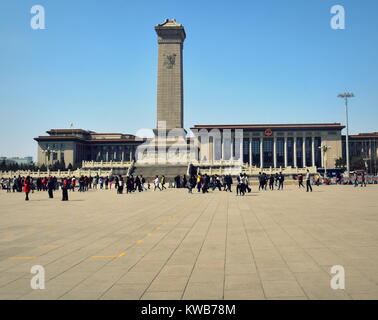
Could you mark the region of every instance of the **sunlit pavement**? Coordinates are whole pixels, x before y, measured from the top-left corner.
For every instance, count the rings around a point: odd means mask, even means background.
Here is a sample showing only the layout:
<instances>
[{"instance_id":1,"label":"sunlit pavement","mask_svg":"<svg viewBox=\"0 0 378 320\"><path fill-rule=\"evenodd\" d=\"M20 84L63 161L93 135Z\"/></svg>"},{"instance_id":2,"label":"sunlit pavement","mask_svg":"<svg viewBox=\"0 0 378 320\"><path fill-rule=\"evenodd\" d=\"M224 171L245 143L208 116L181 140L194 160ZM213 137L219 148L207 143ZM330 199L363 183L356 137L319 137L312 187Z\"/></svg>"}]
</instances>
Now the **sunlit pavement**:
<instances>
[{"instance_id":1,"label":"sunlit pavement","mask_svg":"<svg viewBox=\"0 0 378 320\"><path fill-rule=\"evenodd\" d=\"M55 199L49 199L46 191L30 194L30 202L24 201L24 194L0 192L0 299L370 299L378 299L378 185L370 185L365 188L349 186L326 186L314 187L314 192L309 193L289 185L285 190L257 192L255 185L252 193L242 197L230 193L215 191L208 194L188 193L183 188L119 195L113 190L109 190L69 193L69 202L61 202L61 192L55 192ZM345 289L333 290L330 285L331 277L330 269L335 264L345 268ZM45 269L45 289L31 289L31 268L39 264Z\"/></svg>"}]
</instances>

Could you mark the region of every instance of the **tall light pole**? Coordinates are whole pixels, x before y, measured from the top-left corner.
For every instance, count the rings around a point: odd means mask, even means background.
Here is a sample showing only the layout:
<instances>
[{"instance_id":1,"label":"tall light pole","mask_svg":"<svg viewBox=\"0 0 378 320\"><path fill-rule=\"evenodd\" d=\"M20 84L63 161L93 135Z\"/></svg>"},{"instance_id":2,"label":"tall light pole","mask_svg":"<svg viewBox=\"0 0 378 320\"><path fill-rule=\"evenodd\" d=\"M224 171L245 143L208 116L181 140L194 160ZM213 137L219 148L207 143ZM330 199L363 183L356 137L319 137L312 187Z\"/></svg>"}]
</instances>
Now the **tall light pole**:
<instances>
[{"instance_id":1,"label":"tall light pole","mask_svg":"<svg viewBox=\"0 0 378 320\"><path fill-rule=\"evenodd\" d=\"M348 178L349 176L350 169L349 156L349 138L348 111L348 98L351 98L355 96L353 95L355 94L346 92L341 94L340 94L336 97L342 98L345 100L345 104L346 120L346 157L347 173Z\"/></svg>"}]
</instances>

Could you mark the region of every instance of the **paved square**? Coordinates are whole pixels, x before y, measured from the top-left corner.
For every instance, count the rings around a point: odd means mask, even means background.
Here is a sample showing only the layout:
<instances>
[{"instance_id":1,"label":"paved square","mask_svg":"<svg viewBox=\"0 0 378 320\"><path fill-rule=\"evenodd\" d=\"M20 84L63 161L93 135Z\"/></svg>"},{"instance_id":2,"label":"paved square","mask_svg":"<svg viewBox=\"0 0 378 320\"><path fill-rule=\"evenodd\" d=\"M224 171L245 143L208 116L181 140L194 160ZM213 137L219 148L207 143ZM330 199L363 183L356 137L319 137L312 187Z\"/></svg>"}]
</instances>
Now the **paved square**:
<instances>
[{"instance_id":1,"label":"paved square","mask_svg":"<svg viewBox=\"0 0 378 320\"><path fill-rule=\"evenodd\" d=\"M186 190L169 189L164 191L117 195L115 190L101 190L69 193L70 201L62 203L60 191L56 193L54 199L49 199L46 192L38 192L30 195L31 201L24 202L24 194L0 192L0 299L378 299L378 185L370 185L365 188L346 186L316 186L313 193L308 193L293 186L287 186L284 191L274 191L254 192L243 197L217 191L207 194L187 194ZM346 274L345 290L332 290L330 268L334 265L343 265ZM44 290L31 290L31 268L36 264L45 268L46 286Z\"/></svg>"}]
</instances>

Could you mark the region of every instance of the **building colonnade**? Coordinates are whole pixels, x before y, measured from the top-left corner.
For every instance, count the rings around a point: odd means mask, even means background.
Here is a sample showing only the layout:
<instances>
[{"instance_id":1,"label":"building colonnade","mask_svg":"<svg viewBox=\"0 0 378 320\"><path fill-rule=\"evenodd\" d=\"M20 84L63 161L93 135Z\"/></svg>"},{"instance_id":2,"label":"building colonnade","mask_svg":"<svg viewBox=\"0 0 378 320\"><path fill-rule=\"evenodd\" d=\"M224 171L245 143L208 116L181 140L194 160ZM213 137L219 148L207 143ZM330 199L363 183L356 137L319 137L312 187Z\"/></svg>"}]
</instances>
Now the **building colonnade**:
<instances>
[{"instance_id":1,"label":"building colonnade","mask_svg":"<svg viewBox=\"0 0 378 320\"><path fill-rule=\"evenodd\" d=\"M250 132L242 133L238 133L238 130L234 130L233 134L228 136L223 135L219 137L209 137L208 144L208 158L210 162L227 161L235 161L257 167L270 167L274 168L285 167L297 167L301 168L308 167L324 167L324 154L321 148L322 139L320 134L316 132L284 132L280 133L274 132L267 136L264 132L256 133Z\"/></svg>"}]
</instances>

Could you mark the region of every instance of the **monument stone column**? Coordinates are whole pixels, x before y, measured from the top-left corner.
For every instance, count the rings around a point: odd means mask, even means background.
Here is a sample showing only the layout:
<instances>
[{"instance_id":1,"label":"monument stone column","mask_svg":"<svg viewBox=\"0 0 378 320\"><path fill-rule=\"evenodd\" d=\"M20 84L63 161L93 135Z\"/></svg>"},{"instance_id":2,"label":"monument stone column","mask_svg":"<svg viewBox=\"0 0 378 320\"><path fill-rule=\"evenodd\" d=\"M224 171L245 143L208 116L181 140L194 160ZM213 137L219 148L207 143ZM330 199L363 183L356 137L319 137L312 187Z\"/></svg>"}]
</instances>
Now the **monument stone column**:
<instances>
[{"instance_id":1,"label":"monument stone column","mask_svg":"<svg viewBox=\"0 0 378 320\"><path fill-rule=\"evenodd\" d=\"M158 71L157 94L157 128L159 128L159 122L165 121L167 131L173 129L181 129L184 133L183 124L183 45L186 35L183 25L177 23L175 19L170 20L166 19L164 23L158 25L154 27L158 37Z\"/></svg>"}]
</instances>

